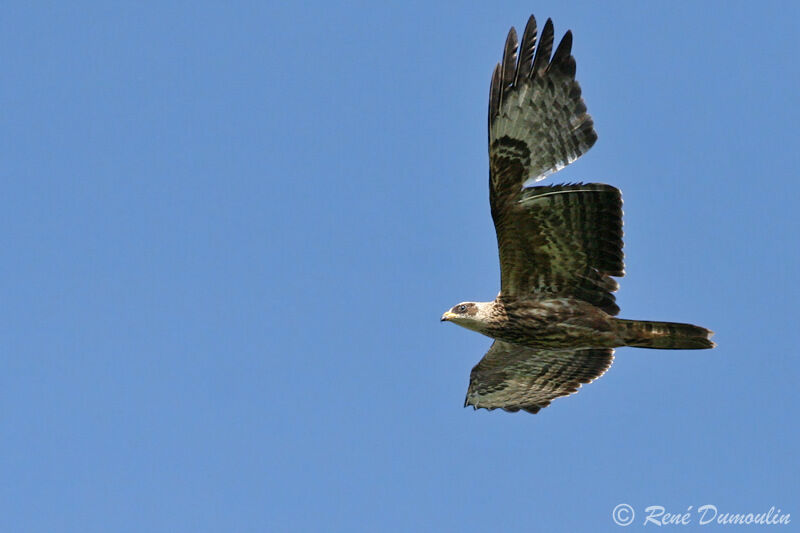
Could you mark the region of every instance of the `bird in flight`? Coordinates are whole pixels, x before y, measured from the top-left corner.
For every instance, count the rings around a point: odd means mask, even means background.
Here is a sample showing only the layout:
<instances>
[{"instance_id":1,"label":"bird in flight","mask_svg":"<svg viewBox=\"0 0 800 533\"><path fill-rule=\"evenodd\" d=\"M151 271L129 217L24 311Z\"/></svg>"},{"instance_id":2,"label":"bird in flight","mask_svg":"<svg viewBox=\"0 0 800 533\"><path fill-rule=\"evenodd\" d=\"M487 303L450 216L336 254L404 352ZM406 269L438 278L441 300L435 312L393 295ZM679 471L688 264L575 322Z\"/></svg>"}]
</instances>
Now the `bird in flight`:
<instances>
[{"instance_id":1,"label":"bird in flight","mask_svg":"<svg viewBox=\"0 0 800 533\"><path fill-rule=\"evenodd\" d=\"M598 138L575 77L576 65L571 53L572 35L568 30L553 54L554 34L552 21L548 18L537 41L537 20L530 16L519 45L514 27L508 33L502 60L496 67L491 80L489 106L490 205L498 242L502 287L494 302L460 302L440 318L495 339L488 352L472 370L464 406L536 413L556 398L574 393L580 386L601 376L612 364L614 348L624 346L661 349L703 349L715 347L709 330L689 324L619 319L614 293L619 287L614 277L624 276L621 191L607 184L586 183L525 187L527 180L538 181L574 161L591 148Z\"/></svg>"}]
</instances>

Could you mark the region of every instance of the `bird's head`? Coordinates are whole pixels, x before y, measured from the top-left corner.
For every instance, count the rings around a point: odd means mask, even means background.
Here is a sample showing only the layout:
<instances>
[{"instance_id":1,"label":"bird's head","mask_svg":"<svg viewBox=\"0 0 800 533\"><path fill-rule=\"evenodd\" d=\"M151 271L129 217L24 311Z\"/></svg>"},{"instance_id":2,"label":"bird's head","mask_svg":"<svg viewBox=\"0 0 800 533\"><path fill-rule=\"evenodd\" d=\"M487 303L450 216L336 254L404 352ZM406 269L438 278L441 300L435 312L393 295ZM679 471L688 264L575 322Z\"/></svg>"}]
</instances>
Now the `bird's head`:
<instances>
[{"instance_id":1,"label":"bird's head","mask_svg":"<svg viewBox=\"0 0 800 533\"><path fill-rule=\"evenodd\" d=\"M457 322L460 320L465 319L474 318L478 311L478 307L476 303L472 302L462 302L443 314L440 321L450 321Z\"/></svg>"},{"instance_id":2,"label":"bird's head","mask_svg":"<svg viewBox=\"0 0 800 533\"><path fill-rule=\"evenodd\" d=\"M489 302L462 302L443 314L440 321L449 321L469 329L477 331L481 331L483 325L486 320L487 306L492 304Z\"/></svg>"}]
</instances>

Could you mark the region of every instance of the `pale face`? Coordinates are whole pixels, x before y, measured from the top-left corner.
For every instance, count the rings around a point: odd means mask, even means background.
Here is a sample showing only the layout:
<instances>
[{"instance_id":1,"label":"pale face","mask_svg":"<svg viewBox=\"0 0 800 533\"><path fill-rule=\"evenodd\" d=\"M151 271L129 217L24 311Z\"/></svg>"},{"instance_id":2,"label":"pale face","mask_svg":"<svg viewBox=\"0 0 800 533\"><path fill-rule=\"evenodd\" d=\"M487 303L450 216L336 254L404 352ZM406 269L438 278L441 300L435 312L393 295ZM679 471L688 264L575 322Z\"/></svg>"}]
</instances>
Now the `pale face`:
<instances>
[{"instance_id":1,"label":"pale face","mask_svg":"<svg viewBox=\"0 0 800 533\"><path fill-rule=\"evenodd\" d=\"M491 305L491 302L462 302L443 314L440 321L449 321L471 330L481 332L486 318L486 306Z\"/></svg>"}]
</instances>

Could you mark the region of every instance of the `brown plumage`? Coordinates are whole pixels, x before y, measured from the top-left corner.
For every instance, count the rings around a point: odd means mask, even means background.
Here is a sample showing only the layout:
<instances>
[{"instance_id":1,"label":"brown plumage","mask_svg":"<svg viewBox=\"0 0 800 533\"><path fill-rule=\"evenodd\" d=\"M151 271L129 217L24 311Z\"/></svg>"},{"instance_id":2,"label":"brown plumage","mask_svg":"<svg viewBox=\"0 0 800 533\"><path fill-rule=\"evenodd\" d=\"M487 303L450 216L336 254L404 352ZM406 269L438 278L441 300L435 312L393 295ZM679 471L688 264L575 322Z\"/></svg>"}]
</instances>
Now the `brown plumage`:
<instances>
[{"instance_id":1,"label":"brown plumage","mask_svg":"<svg viewBox=\"0 0 800 533\"><path fill-rule=\"evenodd\" d=\"M713 347L710 330L687 324L616 319L619 309L613 294L619 286L614 278L624 276L622 232L622 199L618 188L594 182L523 188L526 181L541 179L571 163L591 148L598 139L575 78L576 66L571 54L572 34L567 32L551 57L554 40L553 22L547 19L537 46L537 23L531 15L518 48L515 28L510 29L502 58L491 78L489 111L490 204L497 235L501 273L501 290L495 301L457 304L441 318L496 339L494 344L472 372L465 405L535 413L556 397L566 395L603 374L611 364L614 347L625 346L664 349L700 349Z\"/></svg>"}]
</instances>

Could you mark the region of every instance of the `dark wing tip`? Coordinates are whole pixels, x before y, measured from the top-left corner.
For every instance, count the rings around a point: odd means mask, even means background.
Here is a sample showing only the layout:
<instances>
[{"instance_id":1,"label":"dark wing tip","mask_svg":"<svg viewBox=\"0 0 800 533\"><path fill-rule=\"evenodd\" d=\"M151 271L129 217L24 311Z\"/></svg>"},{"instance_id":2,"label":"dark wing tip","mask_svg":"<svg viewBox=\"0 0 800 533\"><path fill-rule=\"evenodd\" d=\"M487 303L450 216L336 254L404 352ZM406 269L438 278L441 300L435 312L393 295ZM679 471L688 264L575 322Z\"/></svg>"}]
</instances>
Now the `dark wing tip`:
<instances>
[{"instance_id":1,"label":"dark wing tip","mask_svg":"<svg viewBox=\"0 0 800 533\"><path fill-rule=\"evenodd\" d=\"M554 60L560 53L567 56L571 53L573 42L573 35L571 30L567 30L561 40L554 56Z\"/></svg>"},{"instance_id":2,"label":"dark wing tip","mask_svg":"<svg viewBox=\"0 0 800 533\"><path fill-rule=\"evenodd\" d=\"M543 29L533 62L531 75L535 76L546 68L550 61L550 60L554 38L554 27L551 19L548 18Z\"/></svg>"},{"instance_id":3,"label":"dark wing tip","mask_svg":"<svg viewBox=\"0 0 800 533\"><path fill-rule=\"evenodd\" d=\"M576 63L572 55L573 33L568 30L561 39L554 53L554 24L549 17L538 35L536 18L531 14L518 43L516 29L512 26L508 32L501 61L495 69L491 79L488 118L490 158L495 156L497 166L491 169L493 176L502 173L504 177L500 181L509 185L502 190L510 193L518 180L536 177L540 179L574 161L592 147L598 138L582 97L580 86L575 79ZM508 167L509 158L494 148L494 143L503 136L510 136L525 144L528 152L524 158L512 153L515 165L512 169ZM519 96L520 102L514 97L514 103L528 122L513 124L519 115L509 112L508 117L500 115L513 94ZM523 85L532 87L529 92L521 92ZM530 158L535 148L536 157Z\"/></svg>"},{"instance_id":4,"label":"dark wing tip","mask_svg":"<svg viewBox=\"0 0 800 533\"><path fill-rule=\"evenodd\" d=\"M501 64L498 62L494 69L492 76L490 87L489 119L489 124L491 127L492 120L499 112L501 101L501 93L500 89L501 85Z\"/></svg>"},{"instance_id":5,"label":"dark wing tip","mask_svg":"<svg viewBox=\"0 0 800 533\"><path fill-rule=\"evenodd\" d=\"M573 41L571 30L566 32L566 33L559 44L553 56L548 70L557 70L561 73L569 77L574 77L576 70L575 59L571 56L571 52Z\"/></svg>"},{"instance_id":6,"label":"dark wing tip","mask_svg":"<svg viewBox=\"0 0 800 533\"><path fill-rule=\"evenodd\" d=\"M518 85L520 80L528 77L531 71L536 41L537 29L536 18L532 14L529 18L524 30L518 53L519 54L517 67L517 71L514 84Z\"/></svg>"},{"instance_id":7,"label":"dark wing tip","mask_svg":"<svg viewBox=\"0 0 800 533\"><path fill-rule=\"evenodd\" d=\"M503 53L501 79L502 83L500 91L501 93L500 98L502 101L503 93L513 86L516 74L517 56L517 48L518 42L516 30L512 25L508 33Z\"/></svg>"}]
</instances>

